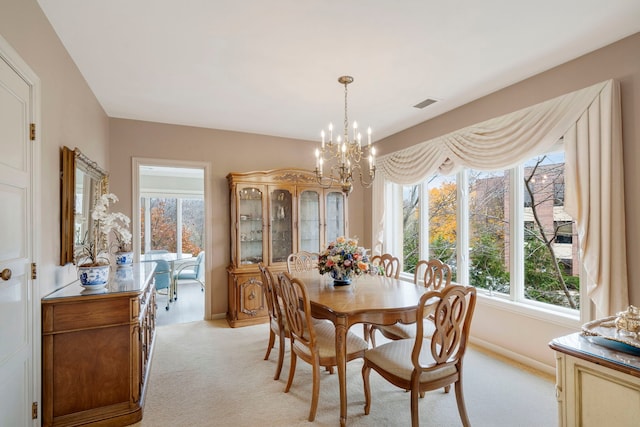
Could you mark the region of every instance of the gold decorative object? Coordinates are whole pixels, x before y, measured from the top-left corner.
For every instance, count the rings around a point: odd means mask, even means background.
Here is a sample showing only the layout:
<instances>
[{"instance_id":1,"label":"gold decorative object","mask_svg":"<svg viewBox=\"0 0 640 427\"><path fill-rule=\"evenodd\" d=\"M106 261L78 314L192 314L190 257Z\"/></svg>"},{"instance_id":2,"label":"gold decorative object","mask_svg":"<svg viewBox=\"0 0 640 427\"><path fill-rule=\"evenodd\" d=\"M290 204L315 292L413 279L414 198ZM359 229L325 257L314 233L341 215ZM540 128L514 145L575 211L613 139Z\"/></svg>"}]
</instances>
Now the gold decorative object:
<instances>
[{"instance_id":1,"label":"gold decorative object","mask_svg":"<svg viewBox=\"0 0 640 427\"><path fill-rule=\"evenodd\" d=\"M324 187L328 187L337 182L347 197L353 188L353 173L358 172L362 186L366 188L370 187L375 177L375 148L371 146L371 128L367 128L368 174L368 181L363 177L363 168L360 163L364 156L362 138L358 130L357 122L353 122L352 138L349 137L349 129L347 99L347 86L355 80L350 76L342 76L337 80L345 87L344 132L342 136L338 136L336 142L333 141L333 125L329 123L329 140L325 145L325 131L321 131L321 147L315 151L316 161L315 175L318 183ZM325 163L333 159L336 163L328 167L328 176L324 173Z\"/></svg>"},{"instance_id":2,"label":"gold decorative object","mask_svg":"<svg viewBox=\"0 0 640 427\"><path fill-rule=\"evenodd\" d=\"M632 305L630 305L626 311L617 313L617 316L615 322L616 330L619 331L621 330L634 335L640 332L640 309Z\"/></svg>"}]
</instances>

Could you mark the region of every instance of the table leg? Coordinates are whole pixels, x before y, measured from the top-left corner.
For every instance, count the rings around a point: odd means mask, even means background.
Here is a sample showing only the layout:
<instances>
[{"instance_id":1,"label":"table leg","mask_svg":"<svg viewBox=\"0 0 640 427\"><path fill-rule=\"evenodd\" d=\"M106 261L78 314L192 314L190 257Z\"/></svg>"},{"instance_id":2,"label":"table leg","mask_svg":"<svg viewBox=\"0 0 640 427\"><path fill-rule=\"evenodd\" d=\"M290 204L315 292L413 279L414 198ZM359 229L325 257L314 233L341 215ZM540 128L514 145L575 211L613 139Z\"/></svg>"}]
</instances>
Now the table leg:
<instances>
[{"instance_id":1,"label":"table leg","mask_svg":"<svg viewBox=\"0 0 640 427\"><path fill-rule=\"evenodd\" d=\"M344 318L338 318L335 325L336 355L337 366L339 382L340 404L340 427L346 427L347 411L347 400L346 377L346 332L347 334L346 322Z\"/></svg>"}]
</instances>

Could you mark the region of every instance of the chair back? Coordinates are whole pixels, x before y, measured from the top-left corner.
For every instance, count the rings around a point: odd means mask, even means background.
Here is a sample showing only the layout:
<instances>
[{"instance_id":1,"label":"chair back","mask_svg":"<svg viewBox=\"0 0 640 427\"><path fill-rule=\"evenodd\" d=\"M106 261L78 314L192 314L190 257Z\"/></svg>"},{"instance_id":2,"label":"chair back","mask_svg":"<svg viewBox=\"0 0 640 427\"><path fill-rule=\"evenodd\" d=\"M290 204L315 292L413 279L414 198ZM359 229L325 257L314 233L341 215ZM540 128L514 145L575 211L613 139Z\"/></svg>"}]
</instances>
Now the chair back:
<instances>
[{"instance_id":1,"label":"chair back","mask_svg":"<svg viewBox=\"0 0 640 427\"><path fill-rule=\"evenodd\" d=\"M392 277L398 280L400 272L400 262L399 258L387 253L373 256L371 259L372 264L379 266L382 270L382 274L388 277Z\"/></svg>"},{"instance_id":2,"label":"chair back","mask_svg":"<svg viewBox=\"0 0 640 427\"><path fill-rule=\"evenodd\" d=\"M279 301L278 292L275 288L276 284L274 283L273 276L267 267L263 263L259 263L258 265L261 275L269 315L271 319L275 321L278 325L282 326L282 322L284 322L282 315Z\"/></svg>"},{"instance_id":3,"label":"chair back","mask_svg":"<svg viewBox=\"0 0 640 427\"><path fill-rule=\"evenodd\" d=\"M288 273L292 274L294 273L310 271L317 270L319 254L306 251L298 251L298 252L290 254L287 259L287 265Z\"/></svg>"},{"instance_id":4,"label":"chair back","mask_svg":"<svg viewBox=\"0 0 640 427\"><path fill-rule=\"evenodd\" d=\"M430 291L423 294L418 305L417 318L423 318L423 322L417 322L416 338L412 353L412 361L416 370L428 371L441 368L445 365L451 365L461 363L466 350L472 318L476 302L476 287L454 284L439 290ZM423 351L424 327L424 322L433 322L435 326L435 331L431 337L429 346L431 354L431 358L421 358L421 351ZM429 360L433 358L430 363L424 364L420 360ZM429 314L430 319L424 318Z\"/></svg>"},{"instance_id":5,"label":"chair back","mask_svg":"<svg viewBox=\"0 0 640 427\"><path fill-rule=\"evenodd\" d=\"M195 261L194 272L196 279L203 281L205 268L204 269L205 252L201 251L197 256Z\"/></svg>"},{"instance_id":6,"label":"chair back","mask_svg":"<svg viewBox=\"0 0 640 427\"><path fill-rule=\"evenodd\" d=\"M279 274L279 292L282 299L286 320L289 327L289 331L291 335L292 345L300 346L301 345L307 348L309 354L314 354L317 350L316 339L316 335L311 314L311 310L310 301L308 297L306 286L300 279L293 277L288 273L284 272Z\"/></svg>"},{"instance_id":7,"label":"chair back","mask_svg":"<svg viewBox=\"0 0 640 427\"><path fill-rule=\"evenodd\" d=\"M429 288L431 290L438 290L451 284L451 277L452 275L450 265L443 263L437 259L432 259L430 260L421 260L416 264L414 276L414 283L417 284L423 283L425 287Z\"/></svg>"},{"instance_id":8,"label":"chair back","mask_svg":"<svg viewBox=\"0 0 640 427\"><path fill-rule=\"evenodd\" d=\"M155 286L157 290L169 288L171 279L171 270L169 262L165 260L155 260L156 268L154 272L154 276Z\"/></svg>"}]
</instances>

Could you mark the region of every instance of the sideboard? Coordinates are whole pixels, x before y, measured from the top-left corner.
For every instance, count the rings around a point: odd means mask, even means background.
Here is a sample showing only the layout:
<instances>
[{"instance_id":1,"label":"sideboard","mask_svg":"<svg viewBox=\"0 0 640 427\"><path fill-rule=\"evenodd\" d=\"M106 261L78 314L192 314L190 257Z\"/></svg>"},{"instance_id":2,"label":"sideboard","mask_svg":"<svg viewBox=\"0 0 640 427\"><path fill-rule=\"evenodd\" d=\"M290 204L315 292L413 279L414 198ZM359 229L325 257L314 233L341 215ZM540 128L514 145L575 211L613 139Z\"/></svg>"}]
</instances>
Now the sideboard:
<instances>
[{"instance_id":1,"label":"sideboard","mask_svg":"<svg viewBox=\"0 0 640 427\"><path fill-rule=\"evenodd\" d=\"M640 426L640 353L634 354L619 351L597 344L579 333L574 333L551 341L550 346L556 353L556 395L558 402L559 426L571 427L575 426L588 427L614 426L623 427Z\"/></svg>"},{"instance_id":2,"label":"sideboard","mask_svg":"<svg viewBox=\"0 0 640 427\"><path fill-rule=\"evenodd\" d=\"M141 420L155 332L155 296L153 280L154 263L140 263L127 268L114 269L105 288L94 291L86 291L78 282L74 282L42 298L42 426L126 426Z\"/></svg>"}]
</instances>

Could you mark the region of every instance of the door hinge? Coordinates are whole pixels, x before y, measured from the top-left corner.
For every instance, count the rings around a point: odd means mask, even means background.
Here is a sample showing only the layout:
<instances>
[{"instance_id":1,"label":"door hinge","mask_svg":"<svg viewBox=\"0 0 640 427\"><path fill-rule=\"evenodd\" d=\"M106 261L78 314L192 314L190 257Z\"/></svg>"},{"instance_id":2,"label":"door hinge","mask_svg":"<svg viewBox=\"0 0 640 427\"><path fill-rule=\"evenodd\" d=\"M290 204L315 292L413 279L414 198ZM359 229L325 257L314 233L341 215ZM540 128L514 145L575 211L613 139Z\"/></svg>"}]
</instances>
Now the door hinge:
<instances>
[{"instance_id":1,"label":"door hinge","mask_svg":"<svg viewBox=\"0 0 640 427\"><path fill-rule=\"evenodd\" d=\"M32 419L37 419L38 417L38 404L37 402L33 402L32 405Z\"/></svg>"},{"instance_id":2,"label":"door hinge","mask_svg":"<svg viewBox=\"0 0 640 427\"><path fill-rule=\"evenodd\" d=\"M31 266L31 279L34 280L37 278L37 267L36 263L32 263Z\"/></svg>"},{"instance_id":3,"label":"door hinge","mask_svg":"<svg viewBox=\"0 0 640 427\"><path fill-rule=\"evenodd\" d=\"M30 140L32 140L32 141L36 139L36 127L35 123L31 123L30 126Z\"/></svg>"}]
</instances>

